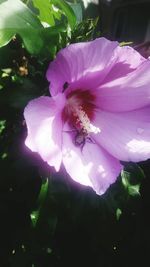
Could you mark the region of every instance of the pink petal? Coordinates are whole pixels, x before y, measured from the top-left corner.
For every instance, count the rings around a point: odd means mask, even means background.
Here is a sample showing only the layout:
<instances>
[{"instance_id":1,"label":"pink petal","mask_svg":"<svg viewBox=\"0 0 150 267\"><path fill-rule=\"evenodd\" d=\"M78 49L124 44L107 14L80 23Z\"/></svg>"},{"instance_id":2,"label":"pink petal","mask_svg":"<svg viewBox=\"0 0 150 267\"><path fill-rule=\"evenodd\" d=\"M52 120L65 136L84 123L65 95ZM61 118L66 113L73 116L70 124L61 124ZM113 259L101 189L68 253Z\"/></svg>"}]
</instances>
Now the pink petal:
<instances>
[{"instance_id":1,"label":"pink petal","mask_svg":"<svg viewBox=\"0 0 150 267\"><path fill-rule=\"evenodd\" d=\"M86 142L86 144L83 149L83 153L84 161L87 164L91 164L91 168L89 172L89 176L93 186L93 188L96 192L96 193L100 195L104 193L108 189L111 184L115 182L123 167L121 165L118 160L113 157L109 154L101 147L96 144Z\"/></svg>"},{"instance_id":2,"label":"pink petal","mask_svg":"<svg viewBox=\"0 0 150 267\"><path fill-rule=\"evenodd\" d=\"M91 186L96 192L96 193L100 195L104 193L108 188L117 178L122 168L118 160L109 155L109 154L96 144L86 142L84 146L82 151L77 147L73 143L70 133L64 133L63 140L63 162L66 170L73 180L79 183L87 186Z\"/></svg>"},{"instance_id":3,"label":"pink petal","mask_svg":"<svg viewBox=\"0 0 150 267\"><path fill-rule=\"evenodd\" d=\"M47 73L47 78L50 82L50 90L52 95L56 95L59 92L63 92L63 87L65 83L72 84L73 88L77 89L77 87L81 88L81 87L89 89L89 88L97 87L100 83L105 77L110 70L115 60L113 55L114 51L118 44L117 42L112 42L104 38L100 38L90 42L72 44L67 47L59 52L56 58L49 66Z\"/></svg>"},{"instance_id":4,"label":"pink petal","mask_svg":"<svg viewBox=\"0 0 150 267\"><path fill-rule=\"evenodd\" d=\"M88 175L89 169L90 166L86 165L83 164L83 159L82 154L79 148L74 145L71 136L71 134L67 132L66 131L63 135L63 139L62 152L63 162L66 169L66 170L73 180L83 185L90 186L92 187L92 184Z\"/></svg>"},{"instance_id":5,"label":"pink petal","mask_svg":"<svg viewBox=\"0 0 150 267\"><path fill-rule=\"evenodd\" d=\"M116 61L109 73L105 78L106 79L102 82L105 83L117 79L117 78L126 76L138 67L145 61L146 61L138 52L131 47L127 46L122 47L118 46L115 50L115 55Z\"/></svg>"},{"instance_id":6,"label":"pink petal","mask_svg":"<svg viewBox=\"0 0 150 267\"><path fill-rule=\"evenodd\" d=\"M131 161L136 162L143 161L150 158L150 107L149 107L135 111L119 113L111 113L103 111L100 111L95 114L95 121L92 123L96 126L99 125L101 132L98 134L93 135L94 140L97 142L113 156L120 160L125 161Z\"/></svg>"},{"instance_id":7,"label":"pink petal","mask_svg":"<svg viewBox=\"0 0 150 267\"><path fill-rule=\"evenodd\" d=\"M57 172L58 171L61 163L61 135L62 127L61 111L64 105L64 95L58 95L55 99L48 97L41 97L34 100L30 101L26 108L25 107L24 116L26 121L28 133L25 143L27 147L28 147L33 151L39 153L43 160L47 162L50 166L54 166ZM57 124L55 123L57 118Z\"/></svg>"},{"instance_id":8,"label":"pink petal","mask_svg":"<svg viewBox=\"0 0 150 267\"><path fill-rule=\"evenodd\" d=\"M97 104L101 109L109 111L116 112L129 111L137 109L142 108L150 104L150 61L148 60L143 63L135 70L126 76L108 82L102 85L96 93L97 97L96 98Z\"/></svg>"}]
</instances>

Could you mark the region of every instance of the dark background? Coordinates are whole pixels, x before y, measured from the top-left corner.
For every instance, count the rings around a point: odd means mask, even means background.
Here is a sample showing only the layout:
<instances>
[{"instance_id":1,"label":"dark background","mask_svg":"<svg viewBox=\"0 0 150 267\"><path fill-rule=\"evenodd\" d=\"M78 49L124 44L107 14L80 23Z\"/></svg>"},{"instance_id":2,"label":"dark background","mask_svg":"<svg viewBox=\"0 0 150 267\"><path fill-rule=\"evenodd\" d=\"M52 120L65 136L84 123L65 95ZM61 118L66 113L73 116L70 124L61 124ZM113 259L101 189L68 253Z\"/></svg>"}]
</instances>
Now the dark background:
<instances>
[{"instance_id":1,"label":"dark background","mask_svg":"<svg viewBox=\"0 0 150 267\"><path fill-rule=\"evenodd\" d=\"M85 13L86 16L100 16L99 22L99 26L101 30L102 35L115 40L121 41L132 42L135 44L144 43L142 42L150 41L150 1L148 0L99 0L99 5L91 4L90 3Z\"/></svg>"}]
</instances>

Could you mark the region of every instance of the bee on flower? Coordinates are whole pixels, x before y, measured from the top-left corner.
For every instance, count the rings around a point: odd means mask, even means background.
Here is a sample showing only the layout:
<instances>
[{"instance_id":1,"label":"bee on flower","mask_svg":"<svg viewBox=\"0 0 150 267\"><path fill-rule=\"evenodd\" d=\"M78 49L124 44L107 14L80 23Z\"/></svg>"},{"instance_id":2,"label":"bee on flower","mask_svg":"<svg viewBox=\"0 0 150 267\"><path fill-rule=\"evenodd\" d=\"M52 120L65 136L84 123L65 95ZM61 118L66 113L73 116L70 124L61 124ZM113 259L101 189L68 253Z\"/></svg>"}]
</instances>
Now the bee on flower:
<instances>
[{"instance_id":1,"label":"bee on flower","mask_svg":"<svg viewBox=\"0 0 150 267\"><path fill-rule=\"evenodd\" d=\"M50 84L50 92L52 97L42 96L29 102L24 112L28 132L25 143L28 148L35 152L39 153L42 159L59 171L61 164L63 164L67 172L73 180L81 184L92 187L99 195L104 194L111 184L115 182L123 167L120 161L130 162L138 162L150 158L150 60L142 57L139 53L129 46L120 47L118 42L110 41L104 38L99 38L94 41L72 44L60 51L57 55L55 60L49 64L46 76Z\"/></svg>"}]
</instances>

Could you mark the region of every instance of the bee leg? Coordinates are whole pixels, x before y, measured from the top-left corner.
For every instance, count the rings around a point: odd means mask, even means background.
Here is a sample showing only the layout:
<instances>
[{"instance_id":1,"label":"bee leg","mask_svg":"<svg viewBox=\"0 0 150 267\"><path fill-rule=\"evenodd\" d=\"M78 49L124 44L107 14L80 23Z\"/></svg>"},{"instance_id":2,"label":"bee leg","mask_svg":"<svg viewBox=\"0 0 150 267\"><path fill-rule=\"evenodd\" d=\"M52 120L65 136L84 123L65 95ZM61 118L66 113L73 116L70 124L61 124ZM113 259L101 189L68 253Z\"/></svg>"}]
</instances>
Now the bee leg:
<instances>
[{"instance_id":1,"label":"bee leg","mask_svg":"<svg viewBox=\"0 0 150 267\"><path fill-rule=\"evenodd\" d=\"M75 129L71 129L71 130L62 131L65 133L69 133L76 132L76 130Z\"/></svg>"},{"instance_id":2,"label":"bee leg","mask_svg":"<svg viewBox=\"0 0 150 267\"><path fill-rule=\"evenodd\" d=\"M82 144L80 146L81 152L83 152L83 150L86 140L84 140Z\"/></svg>"},{"instance_id":3,"label":"bee leg","mask_svg":"<svg viewBox=\"0 0 150 267\"><path fill-rule=\"evenodd\" d=\"M95 144L95 142L92 138L88 137L86 138L87 142Z\"/></svg>"}]
</instances>

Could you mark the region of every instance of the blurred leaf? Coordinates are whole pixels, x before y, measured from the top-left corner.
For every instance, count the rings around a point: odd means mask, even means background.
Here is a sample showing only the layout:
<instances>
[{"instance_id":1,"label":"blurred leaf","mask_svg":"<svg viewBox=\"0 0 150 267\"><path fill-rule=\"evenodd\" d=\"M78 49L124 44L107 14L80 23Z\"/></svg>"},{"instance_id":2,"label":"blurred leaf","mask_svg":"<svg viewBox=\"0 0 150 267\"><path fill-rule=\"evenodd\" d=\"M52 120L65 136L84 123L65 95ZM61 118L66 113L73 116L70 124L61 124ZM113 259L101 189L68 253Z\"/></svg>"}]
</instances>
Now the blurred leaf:
<instances>
[{"instance_id":1,"label":"blurred leaf","mask_svg":"<svg viewBox=\"0 0 150 267\"><path fill-rule=\"evenodd\" d=\"M16 55L14 51L9 48L8 46L3 46L5 47L1 47L0 50L0 68L3 69L1 68L6 68L11 65L12 61Z\"/></svg>"},{"instance_id":2,"label":"blurred leaf","mask_svg":"<svg viewBox=\"0 0 150 267\"><path fill-rule=\"evenodd\" d=\"M19 0L5 0L7 1L0 0L0 46L3 46L7 44L16 33L20 35L22 37L24 44L29 52L32 54L36 54L40 51L44 44L43 43L42 37L40 33L40 31L43 27L38 19L31 11L28 7Z\"/></svg>"},{"instance_id":3,"label":"blurred leaf","mask_svg":"<svg viewBox=\"0 0 150 267\"><path fill-rule=\"evenodd\" d=\"M58 19L62 18L61 17L61 13L59 9L54 9L53 5L52 4L49 0L43 0L45 1L37 0L33 0L33 3L36 8L38 8L39 12L39 19L43 22L45 22L52 26L56 25L55 24L55 16Z\"/></svg>"},{"instance_id":4,"label":"blurred leaf","mask_svg":"<svg viewBox=\"0 0 150 267\"><path fill-rule=\"evenodd\" d=\"M42 184L38 199L38 210L32 212L30 216L31 216L32 223L35 228L38 221L40 214L42 208L46 199L47 194L48 190L48 180L47 178L46 182L45 182Z\"/></svg>"},{"instance_id":5,"label":"blurred leaf","mask_svg":"<svg viewBox=\"0 0 150 267\"><path fill-rule=\"evenodd\" d=\"M122 176L122 182L125 188L128 189L129 185L130 173L126 172L127 171L122 171L121 178Z\"/></svg>"},{"instance_id":6,"label":"blurred leaf","mask_svg":"<svg viewBox=\"0 0 150 267\"><path fill-rule=\"evenodd\" d=\"M44 28L41 30L41 34L43 38L44 43L45 45L42 50L41 50L39 55L41 59L42 60L46 58L49 60L51 55L52 59L55 55L60 45L60 48L62 48L60 44L60 34L63 33L67 34L66 31L66 25L62 23L51 27Z\"/></svg>"},{"instance_id":7,"label":"blurred leaf","mask_svg":"<svg viewBox=\"0 0 150 267\"><path fill-rule=\"evenodd\" d=\"M138 185L133 185L129 186L128 191L129 189L129 194L132 196L140 195L140 191L139 193L140 188L140 184L136 184Z\"/></svg>"},{"instance_id":8,"label":"blurred leaf","mask_svg":"<svg viewBox=\"0 0 150 267\"><path fill-rule=\"evenodd\" d=\"M69 26L70 24L71 29L75 29L74 28L76 24L76 17L73 10L70 6L71 5L67 4L64 0L59 1L61 0L51 0L51 4L52 3L60 8L66 16L68 20Z\"/></svg>"},{"instance_id":9,"label":"blurred leaf","mask_svg":"<svg viewBox=\"0 0 150 267\"><path fill-rule=\"evenodd\" d=\"M50 25L54 25L55 23L53 17L53 16L50 11L51 7L51 4L49 0L43 0L45 1L37 0L33 0L33 3L36 8L38 8L39 12L39 17L38 15L39 19L43 22L47 22Z\"/></svg>"},{"instance_id":10,"label":"blurred leaf","mask_svg":"<svg viewBox=\"0 0 150 267\"><path fill-rule=\"evenodd\" d=\"M116 216L117 220L119 220L122 213L121 209L119 208L117 208L116 212Z\"/></svg>"},{"instance_id":11,"label":"blurred leaf","mask_svg":"<svg viewBox=\"0 0 150 267\"><path fill-rule=\"evenodd\" d=\"M95 31L98 21L98 18L94 19L87 19L82 21L81 23L77 24L72 32L72 36L71 41L72 43L76 42L89 41L93 39L94 39Z\"/></svg>"},{"instance_id":12,"label":"blurred leaf","mask_svg":"<svg viewBox=\"0 0 150 267\"><path fill-rule=\"evenodd\" d=\"M125 189L128 193L131 196L135 196L140 195L140 186L142 179L144 176L144 174L141 168L136 164L128 164L125 168L125 170L121 172L122 183Z\"/></svg>"},{"instance_id":13,"label":"blurred leaf","mask_svg":"<svg viewBox=\"0 0 150 267\"><path fill-rule=\"evenodd\" d=\"M119 43L120 46L127 46L132 44L134 43L130 41L128 42L122 41L124 42Z\"/></svg>"},{"instance_id":14,"label":"blurred leaf","mask_svg":"<svg viewBox=\"0 0 150 267\"><path fill-rule=\"evenodd\" d=\"M5 90L1 90L0 93L0 106L7 107L7 108L10 107L18 109L23 109L31 99L32 99L39 96L40 94L38 90L37 85L31 80L26 77L27 78L23 78L16 75L16 76L11 77L14 79L15 87L16 88L12 88L14 87L13 83L10 91L10 88L6 88Z\"/></svg>"},{"instance_id":15,"label":"blurred leaf","mask_svg":"<svg viewBox=\"0 0 150 267\"><path fill-rule=\"evenodd\" d=\"M82 8L80 3L72 3L68 2L69 6L70 5L74 12L76 16L77 21L78 23L82 22L83 16Z\"/></svg>"},{"instance_id":16,"label":"blurred leaf","mask_svg":"<svg viewBox=\"0 0 150 267\"><path fill-rule=\"evenodd\" d=\"M47 193L48 189L48 182L49 184L48 179L45 180L47 181L44 181L41 187L41 188L38 199L38 205L41 206L42 206L46 198Z\"/></svg>"},{"instance_id":17,"label":"blurred leaf","mask_svg":"<svg viewBox=\"0 0 150 267\"><path fill-rule=\"evenodd\" d=\"M133 197L137 197L140 196L140 187L142 180L144 176L143 170L136 164L134 163L125 163L124 165L124 169L121 173L116 182L110 186L110 187L102 197L101 197L106 205L109 211L110 212L115 215L115 216L118 221L123 212L126 208L128 204L131 199L133 200ZM132 209L131 205L129 209Z\"/></svg>"},{"instance_id":18,"label":"blurred leaf","mask_svg":"<svg viewBox=\"0 0 150 267\"><path fill-rule=\"evenodd\" d=\"M65 32L66 30L66 25L62 23L58 24L54 26L46 28L41 31L49 33L47 34L50 35L52 36L53 34L53 36L61 32Z\"/></svg>"},{"instance_id":19,"label":"blurred leaf","mask_svg":"<svg viewBox=\"0 0 150 267\"><path fill-rule=\"evenodd\" d=\"M1 134L5 128L6 120L0 120L0 136Z\"/></svg>"}]
</instances>

